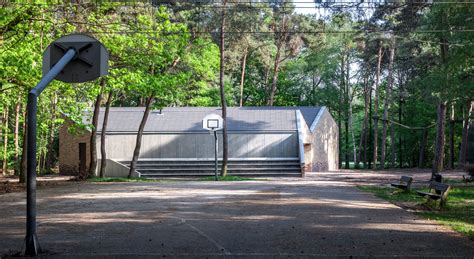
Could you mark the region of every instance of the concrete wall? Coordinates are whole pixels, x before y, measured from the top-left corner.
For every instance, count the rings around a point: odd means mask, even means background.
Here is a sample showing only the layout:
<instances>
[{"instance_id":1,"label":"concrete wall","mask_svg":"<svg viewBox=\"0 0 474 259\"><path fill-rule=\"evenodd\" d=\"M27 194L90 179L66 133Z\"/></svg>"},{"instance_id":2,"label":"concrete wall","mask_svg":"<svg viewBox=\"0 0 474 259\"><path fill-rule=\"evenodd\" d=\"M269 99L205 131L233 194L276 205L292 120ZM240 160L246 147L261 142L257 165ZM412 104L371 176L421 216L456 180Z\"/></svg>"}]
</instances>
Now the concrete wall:
<instances>
[{"instance_id":1,"label":"concrete wall","mask_svg":"<svg viewBox=\"0 0 474 259\"><path fill-rule=\"evenodd\" d=\"M214 158L214 137L208 133L190 133L172 134L156 133L154 134L144 134L142 138L142 145L140 154L140 158ZM229 133L229 158L270 157L298 157L297 140L296 132L290 132L286 133ZM109 134L106 138L107 159L127 160L131 160L136 140L136 135L123 135ZM219 155L222 156L222 135L218 134L219 148ZM98 150L100 150L100 138L97 145ZM100 158L100 151L97 156Z\"/></svg>"},{"instance_id":2,"label":"concrete wall","mask_svg":"<svg viewBox=\"0 0 474 259\"><path fill-rule=\"evenodd\" d=\"M304 124L303 128L304 136L305 172L313 171L314 172L338 170L338 164L339 155L338 144L338 128L336 123L327 108L323 108L316 118L311 128Z\"/></svg>"},{"instance_id":3,"label":"concrete wall","mask_svg":"<svg viewBox=\"0 0 474 259\"><path fill-rule=\"evenodd\" d=\"M214 137L208 133L192 133L180 134L148 133L143 135L140 158L214 158ZM229 158L291 157L298 157L298 140L296 132L280 132L250 133L229 133ZM60 129L59 134L59 163L60 173L64 175L76 175L79 171L79 143L86 143L87 157L86 164L89 165L90 161L90 149L89 145L90 139L90 132L82 132L78 134L71 134L68 129L73 124L71 120L67 119L64 124ZM110 134L106 136L106 143L107 159L124 160L131 160L132 155L135 147L136 138L136 134ZM100 135L97 136L97 154L99 160L101 158L100 147ZM219 133L219 156L222 156L222 135Z\"/></svg>"},{"instance_id":4,"label":"concrete wall","mask_svg":"<svg viewBox=\"0 0 474 259\"><path fill-rule=\"evenodd\" d=\"M86 143L86 148L87 154L86 159L87 171L90 163L90 144L90 132L84 131L80 131L75 134L71 133L69 129L73 122L69 119L65 117L65 122L59 130L59 166L60 174L65 175L77 175L79 171L79 143Z\"/></svg>"},{"instance_id":5,"label":"concrete wall","mask_svg":"<svg viewBox=\"0 0 474 259\"><path fill-rule=\"evenodd\" d=\"M129 169L129 167L125 165L119 163L115 161L110 159L105 159L107 160L104 174L105 177L124 177L122 178L128 177ZM101 159L98 159L98 163L96 172L96 176L98 176L100 171L101 163ZM131 176L134 177L139 177L139 176L136 172Z\"/></svg>"},{"instance_id":6,"label":"concrete wall","mask_svg":"<svg viewBox=\"0 0 474 259\"><path fill-rule=\"evenodd\" d=\"M310 128L306 123L302 123L302 135L304 147L305 172L316 171L338 170L338 130L337 125L327 109L322 109ZM213 136L208 133L149 133L143 135L140 158L214 158ZM279 132L235 133L229 132L229 158L254 158L299 157L298 132ZM70 175L79 173L79 142L87 143L87 166L90 162L89 153L89 145L90 133L84 131L82 135L70 134L67 128L73 124L68 118L60 130L59 153L60 173ZM124 160L131 160L137 136L133 134L109 134L106 138L107 159ZM219 133L219 156L222 156L222 137ZM99 160L101 158L100 149L100 138L98 134L97 148Z\"/></svg>"}]
</instances>

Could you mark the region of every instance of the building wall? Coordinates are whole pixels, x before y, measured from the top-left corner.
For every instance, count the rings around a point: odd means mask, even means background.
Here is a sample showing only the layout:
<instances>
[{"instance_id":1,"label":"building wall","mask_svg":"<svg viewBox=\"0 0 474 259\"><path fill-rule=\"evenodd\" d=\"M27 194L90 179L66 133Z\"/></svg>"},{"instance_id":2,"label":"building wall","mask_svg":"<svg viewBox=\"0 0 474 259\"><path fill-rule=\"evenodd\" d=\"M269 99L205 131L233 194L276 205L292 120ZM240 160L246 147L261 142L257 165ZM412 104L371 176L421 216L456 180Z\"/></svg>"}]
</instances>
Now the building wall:
<instances>
[{"instance_id":1,"label":"building wall","mask_svg":"<svg viewBox=\"0 0 474 259\"><path fill-rule=\"evenodd\" d=\"M65 117L65 123L61 127L59 131L59 166L60 174L65 175L74 175L78 174L79 170L79 143L86 143L86 159L87 171L89 166L90 160L90 132L81 131L76 134L71 133L69 129L73 122L69 119Z\"/></svg>"},{"instance_id":2,"label":"building wall","mask_svg":"<svg viewBox=\"0 0 474 259\"><path fill-rule=\"evenodd\" d=\"M148 133L143 135L140 158L214 158L213 136L208 133ZM235 133L229 132L229 158L299 157L298 132L259 132ZM305 172L329 171L338 169L338 126L326 108L324 108L312 133L306 123L302 123L303 127L303 134L305 165ZM72 125L72 121L67 118L65 123L61 128L59 134L59 161L60 173L68 175L77 174L79 170L79 143L86 143L87 155L86 165L90 163L89 147L90 133L85 131L81 134L71 134L68 129ZM136 140L136 134L109 134L106 138L107 159L124 160L131 160ZM219 133L219 156L222 156L222 135ZM101 159L100 148L100 138L98 134L97 143L98 159Z\"/></svg>"},{"instance_id":3,"label":"building wall","mask_svg":"<svg viewBox=\"0 0 474 259\"><path fill-rule=\"evenodd\" d=\"M214 136L208 133L155 134L144 134L142 138L142 145L140 154L140 158L214 158ZM298 142L296 132L270 132L266 133L229 133L229 158L235 158L285 157L298 157ZM64 175L74 175L79 173L79 143L86 143L87 158L86 163L88 168L90 161L90 132L82 132L82 134L72 134L68 129L72 124L71 120L67 119L59 131L59 163L60 173ZM110 134L106 136L106 145L107 159L124 160L131 160L136 141L136 135L132 134ZM99 160L101 158L100 147L100 135L97 136L97 155ZM222 135L218 133L219 149L219 156L222 156Z\"/></svg>"},{"instance_id":4,"label":"building wall","mask_svg":"<svg viewBox=\"0 0 474 259\"><path fill-rule=\"evenodd\" d=\"M305 172L311 171L316 172L338 170L338 164L339 155L338 144L338 128L336 123L327 109L324 109L318 120L313 132L305 125L303 130L305 136L304 140L305 148Z\"/></svg>"},{"instance_id":5,"label":"building wall","mask_svg":"<svg viewBox=\"0 0 474 259\"><path fill-rule=\"evenodd\" d=\"M172 134L144 134L142 138L142 145L140 153L140 158L214 158L214 136L208 133L188 133ZM286 133L229 133L229 158L235 158L280 157L298 157L298 149L296 132L290 132ZM131 160L136 140L136 135L132 134L109 134L106 138L107 159L127 160ZM222 156L222 135L218 134L219 150L219 156ZM97 145L98 150L100 150L100 139ZM100 159L100 151L98 156Z\"/></svg>"}]
</instances>

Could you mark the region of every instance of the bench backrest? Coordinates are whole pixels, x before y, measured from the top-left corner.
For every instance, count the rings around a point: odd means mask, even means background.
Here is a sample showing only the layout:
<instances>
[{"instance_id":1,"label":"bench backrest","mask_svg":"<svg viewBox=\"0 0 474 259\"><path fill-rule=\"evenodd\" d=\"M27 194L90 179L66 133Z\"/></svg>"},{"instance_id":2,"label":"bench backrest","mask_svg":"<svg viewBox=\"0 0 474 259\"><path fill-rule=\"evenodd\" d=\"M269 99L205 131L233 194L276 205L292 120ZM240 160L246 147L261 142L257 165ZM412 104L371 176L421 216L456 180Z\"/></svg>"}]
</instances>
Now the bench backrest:
<instances>
[{"instance_id":1,"label":"bench backrest","mask_svg":"<svg viewBox=\"0 0 474 259\"><path fill-rule=\"evenodd\" d=\"M450 185L445 184L436 182L430 182L429 189L432 190L443 193L447 192L450 188Z\"/></svg>"},{"instance_id":2,"label":"bench backrest","mask_svg":"<svg viewBox=\"0 0 474 259\"><path fill-rule=\"evenodd\" d=\"M402 184L407 183L405 184L410 185L412 183L413 179L412 177L406 176L401 176L400 180L400 184Z\"/></svg>"}]
</instances>

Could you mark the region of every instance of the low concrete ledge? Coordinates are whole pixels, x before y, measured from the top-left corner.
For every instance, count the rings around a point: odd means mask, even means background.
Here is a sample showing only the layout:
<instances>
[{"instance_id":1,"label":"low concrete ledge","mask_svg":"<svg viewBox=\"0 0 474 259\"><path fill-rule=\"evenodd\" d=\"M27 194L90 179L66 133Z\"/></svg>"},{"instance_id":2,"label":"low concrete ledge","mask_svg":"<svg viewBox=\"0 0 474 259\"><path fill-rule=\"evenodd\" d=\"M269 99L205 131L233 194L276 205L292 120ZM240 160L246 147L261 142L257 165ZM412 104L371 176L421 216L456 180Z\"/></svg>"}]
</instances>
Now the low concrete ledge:
<instances>
[{"instance_id":1,"label":"low concrete ledge","mask_svg":"<svg viewBox=\"0 0 474 259\"><path fill-rule=\"evenodd\" d=\"M106 159L106 166L104 176L107 177L128 177L129 169L129 167L118 162L110 159ZM100 171L101 159L98 159L98 164L96 174L96 176L98 176ZM140 173L136 172L131 176L134 177L140 177Z\"/></svg>"}]
</instances>

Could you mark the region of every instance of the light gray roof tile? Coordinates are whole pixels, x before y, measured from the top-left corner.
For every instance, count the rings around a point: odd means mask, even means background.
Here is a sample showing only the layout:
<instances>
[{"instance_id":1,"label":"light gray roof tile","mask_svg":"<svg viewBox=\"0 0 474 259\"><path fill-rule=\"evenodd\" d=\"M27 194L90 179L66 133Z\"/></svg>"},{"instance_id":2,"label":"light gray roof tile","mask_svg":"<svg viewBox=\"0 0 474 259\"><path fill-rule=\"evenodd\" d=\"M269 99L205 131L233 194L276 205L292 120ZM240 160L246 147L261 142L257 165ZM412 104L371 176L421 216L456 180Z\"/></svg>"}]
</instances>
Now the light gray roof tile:
<instances>
[{"instance_id":1,"label":"light gray roof tile","mask_svg":"<svg viewBox=\"0 0 474 259\"><path fill-rule=\"evenodd\" d=\"M227 110L227 125L229 131L292 131L296 130L296 118L295 111L300 110L309 128L321 107L229 107ZM207 115L213 113L221 115L221 109L216 107L171 107L160 110L153 110L150 114L145 128L145 132L184 132L205 131L202 127L202 119ZM112 107L110 110L107 132L137 132L138 128L143 115L144 107ZM99 119L98 131L101 131L103 118L105 109L101 107Z\"/></svg>"}]
</instances>

